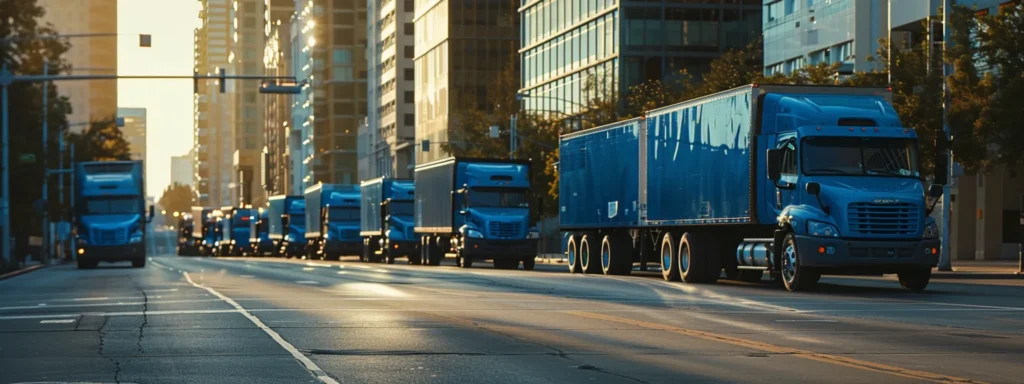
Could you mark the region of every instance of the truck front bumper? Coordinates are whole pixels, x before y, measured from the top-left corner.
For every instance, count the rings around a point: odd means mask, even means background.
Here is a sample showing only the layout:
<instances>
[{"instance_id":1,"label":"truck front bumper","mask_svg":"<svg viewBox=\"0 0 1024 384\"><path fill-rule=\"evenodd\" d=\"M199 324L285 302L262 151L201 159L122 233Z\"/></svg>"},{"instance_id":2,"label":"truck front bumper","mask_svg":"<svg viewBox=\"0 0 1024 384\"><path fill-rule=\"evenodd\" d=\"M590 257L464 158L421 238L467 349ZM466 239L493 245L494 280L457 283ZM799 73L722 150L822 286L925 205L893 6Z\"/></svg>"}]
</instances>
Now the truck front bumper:
<instances>
[{"instance_id":1,"label":"truck front bumper","mask_svg":"<svg viewBox=\"0 0 1024 384\"><path fill-rule=\"evenodd\" d=\"M477 259L520 259L526 256L536 255L537 251L537 239L497 240L466 238L463 250L463 254Z\"/></svg>"},{"instance_id":2,"label":"truck front bumper","mask_svg":"<svg viewBox=\"0 0 1024 384\"><path fill-rule=\"evenodd\" d=\"M418 254L419 250L419 243L416 241L392 241L389 239L385 245L387 249L390 254L398 256L403 255L414 255Z\"/></svg>"},{"instance_id":3,"label":"truck front bumper","mask_svg":"<svg viewBox=\"0 0 1024 384\"><path fill-rule=\"evenodd\" d=\"M894 273L906 268L933 267L937 265L941 243L940 239L926 239L906 241L878 241L796 236L800 262L803 266L827 269L832 273Z\"/></svg>"},{"instance_id":4,"label":"truck front bumper","mask_svg":"<svg viewBox=\"0 0 1024 384\"><path fill-rule=\"evenodd\" d=\"M143 242L134 244L114 245L98 246L100 245L77 245L76 257L83 260L104 261L127 261L145 258L145 251Z\"/></svg>"},{"instance_id":5,"label":"truck front bumper","mask_svg":"<svg viewBox=\"0 0 1024 384\"><path fill-rule=\"evenodd\" d=\"M327 254L336 255L358 255L362 253L363 249L363 244L361 239L356 240L340 241L327 240L324 246L324 250Z\"/></svg>"},{"instance_id":6,"label":"truck front bumper","mask_svg":"<svg viewBox=\"0 0 1024 384\"><path fill-rule=\"evenodd\" d=\"M299 256L305 255L306 248L306 244L301 242L286 242L283 246L285 255Z\"/></svg>"}]
</instances>

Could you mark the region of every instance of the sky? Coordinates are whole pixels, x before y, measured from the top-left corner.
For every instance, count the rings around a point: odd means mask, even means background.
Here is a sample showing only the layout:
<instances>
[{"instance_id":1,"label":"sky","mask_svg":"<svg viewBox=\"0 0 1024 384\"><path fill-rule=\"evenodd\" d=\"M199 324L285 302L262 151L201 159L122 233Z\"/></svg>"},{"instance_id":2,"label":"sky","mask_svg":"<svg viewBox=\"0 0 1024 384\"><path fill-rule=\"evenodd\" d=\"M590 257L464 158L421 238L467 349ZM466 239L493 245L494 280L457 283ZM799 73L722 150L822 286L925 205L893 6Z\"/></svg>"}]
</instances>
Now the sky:
<instances>
[{"instance_id":1,"label":"sky","mask_svg":"<svg viewBox=\"0 0 1024 384\"><path fill-rule=\"evenodd\" d=\"M198 15L198 2L193 0L118 0L118 34L152 34L152 48L141 48L137 36L118 36L118 75L193 75L193 31L199 22ZM158 198L170 182L170 169L171 157L187 154L192 147L193 127L193 81L187 80L118 80L118 108L147 108L147 133L146 184L147 194Z\"/></svg>"}]
</instances>

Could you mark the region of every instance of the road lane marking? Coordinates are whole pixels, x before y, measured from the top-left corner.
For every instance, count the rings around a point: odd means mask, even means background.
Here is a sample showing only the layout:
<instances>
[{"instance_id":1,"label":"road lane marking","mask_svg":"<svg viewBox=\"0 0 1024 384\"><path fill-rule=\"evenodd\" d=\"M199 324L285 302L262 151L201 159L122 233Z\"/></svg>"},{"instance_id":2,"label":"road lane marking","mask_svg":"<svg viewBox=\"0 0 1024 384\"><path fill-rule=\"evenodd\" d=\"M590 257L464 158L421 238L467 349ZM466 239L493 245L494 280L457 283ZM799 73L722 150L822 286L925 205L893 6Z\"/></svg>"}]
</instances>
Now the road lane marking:
<instances>
[{"instance_id":1,"label":"road lane marking","mask_svg":"<svg viewBox=\"0 0 1024 384\"><path fill-rule=\"evenodd\" d=\"M314 281L307 280L303 280L301 281L296 281L296 283L301 284L315 285L319 284L318 282Z\"/></svg>"},{"instance_id":2,"label":"road lane marking","mask_svg":"<svg viewBox=\"0 0 1024 384\"><path fill-rule=\"evenodd\" d=\"M776 319L775 322L786 323L837 323L837 320L819 319Z\"/></svg>"},{"instance_id":3,"label":"road lane marking","mask_svg":"<svg viewBox=\"0 0 1024 384\"><path fill-rule=\"evenodd\" d=\"M43 320L39 322L42 324L64 324L73 323L77 320L75 319L53 319L49 320Z\"/></svg>"},{"instance_id":4,"label":"road lane marking","mask_svg":"<svg viewBox=\"0 0 1024 384\"><path fill-rule=\"evenodd\" d=\"M245 278L253 278L256 276L252 275L242 275L238 277Z\"/></svg>"},{"instance_id":5,"label":"road lane marking","mask_svg":"<svg viewBox=\"0 0 1024 384\"><path fill-rule=\"evenodd\" d=\"M329 376L311 360L300 352L291 344L285 340L275 331L263 323L260 319L249 313L246 309L230 298L222 294L213 288L193 282L189 274L186 272L183 274L187 282L198 288L201 288L220 298L233 307L241 314L247 318L267 334L283 348L287 351L319 380L324 383L329 384L340 384Z\"/></svg>"},{"instance_id":6,"label":"road lane marking","mask_svg":"<svg viewBox=\"0 0 1024 384\"><path fill-rule=\"evenodd\" d=\"M110 298L106 297L93 297L89 298L82 298L72 299L72 301L98 301L107 300Z\"/></svg>"},{"instance_id":7,"label":"road lane marking","mask_svg":"<svg viewBox=\"0 0 1024 384\"><path fill-rule=\"evenodd\" d=\"M665 331L710 341L717 342L778 354L782 354L862 370L893 375L918 380L946 383L950 382L963 383L983 383L979 381L947 375L915 370L878 363L837 355L822 353L775 345L733 336L672 326L584 311L564 311L568 314L594 319L631 325L642 328Z\"/></svg>"}]
</instances>

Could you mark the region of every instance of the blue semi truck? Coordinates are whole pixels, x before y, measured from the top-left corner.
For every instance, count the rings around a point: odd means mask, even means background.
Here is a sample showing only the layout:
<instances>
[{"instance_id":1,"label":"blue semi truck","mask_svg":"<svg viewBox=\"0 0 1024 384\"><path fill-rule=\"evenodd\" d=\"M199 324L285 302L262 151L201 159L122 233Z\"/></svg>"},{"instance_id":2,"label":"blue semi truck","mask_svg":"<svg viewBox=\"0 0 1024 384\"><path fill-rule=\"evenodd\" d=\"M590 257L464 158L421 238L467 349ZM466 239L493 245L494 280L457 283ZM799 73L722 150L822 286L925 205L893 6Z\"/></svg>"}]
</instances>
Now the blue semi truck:
<instances>
[{"instance_id":1,"label":"blue semi truck","mask_svg":"<svg viewBox=\"0 0 1024 384\"><path fill-rule=\"evenodd\" d=\"M456 158L452 157L420 165L415 168L415 233L421 237L421 259L432 265L438 265L447 252L455 253L457 266L470 268L475 260L493 260L496 269L517 269L521 260L525 269L534 269L539 235L530 222L530 165L528 161Z\"/></svg>"},{"instance_id":2,"label":"blue semi truck","mask_svg":"<svg viewBox=\"0 0 1024 384\"><path fill-rule=\"evenodd\" d=\"M358 185L347 185L318 183L306 189L304 196L306 209L305 222L305 233L307 258L316 258L332 260L339 260L342 255L358 255L362 250L361 239L359 235L360 193Z\"/></svg>"},{"instance_id":3,"label":"blue semi truck","mask_svg":"<svg viewBox=\"0 0 1024 384\"><path fill-rule=\"evenodd\" d=\"M247 253L250 246L250 223L252 220L250 208L246 208L226 206L219 209L222 213L222 218L220 222L220 228L222 235L218 254L222 256L241 256Z\"/></svg>"},{"instance_id":4,"label":"blue semi truck","mask_svg":"<svg viewBox=\"0 0 1024 384\"><path fill-rule=\"evenodd\" d=\"M305 230L305 215L306 211L304 197L296 195L277 195L269 198L268 214L269 228L269 237L275 244L276 255L288 257L300 257L306 255Z\"/></svg>"},{"instance_id":5,"label":"blue semi truck","mask_svg":"<svg viewBox=\"0 0 1024 384\"><path fill-rule=\"evenodd\" d=\"M177 225L177 256L198 256L198 249L192 235L194 222L190 213L183 213L178 216Z\"/></svg>"},{"instance_id":6,"label":"blue semi truck","mask_svg":"<svg viewBox=\"0 0 1024 384\"><path fill-rule=\"evenodd\" d=\"M133 267L140 268L145 266L146 259L145 248L146 226L153 217L154 211L151 205L146 216L146 199L143 176L143 163L139 161L105 161L101 162L80 162L75 165L75 214L74 218L78 269L94 269L100 261L130 261Z\"/></svg>"},{"instance_id":7,"label":"blue semi truck","mask_svg":"<svg viewBox=\"0 0 1024 384\"><path fill-rule=\"evenodd\" d=\"M264 256L274 253L274 244L269 235L268 209L260 207L253 212L253 216L250 222L250 249L247 253L257 256Z\"/></svg>"},{"instance_id":8,"label":"blue semi truck","mask_svg":"<svg viewBox=\"0 0 1024 384\"><path fill-rule=\"evenodd\" d=\"M824 274L897 274L904 290L919 291L926 287L940 247L936 222L928 216L936 203L928 199L919 170L916 131L903 127L891 103L891 93L887 89L823 86L748 85L647 112L643 117L565 135L560 138L560 227L568 234L566 246L570 272L630 274L634 262L658 261L664 279L706 283L718 280L724 268L727 278L758 282L767 271L792 291L810 288ZM941 194L942 186L932 185L927 194L934 198Z\"/></svg>"},{"instance_id":9,"label":"blue semi truck","mask_svg":"<svg viewBox=\"0 0 1024 384\"><path fill-rule=\"evenodd\" d=\"M218 224L219 221L220 211L211 207L201 207L197 206L192 208L193 227L192 236L199 256L212 256L220 245L221 234L221 230Z\"/></svg>"},{"instance_id":10,"label":"blue semi truck","mask_svg":"<svg viewBox=\"0 0 1024 384\"><path fill-rule=\"evenodd\" d=\"M414 184L412 180L381 177L361 182L361 205L360 235L363 240L363 252L360 256L361 261L394 263L397 257L407 257L410 264L422 264L419 246L419 238L414 232Z\"/></svg>"}]
</instances>

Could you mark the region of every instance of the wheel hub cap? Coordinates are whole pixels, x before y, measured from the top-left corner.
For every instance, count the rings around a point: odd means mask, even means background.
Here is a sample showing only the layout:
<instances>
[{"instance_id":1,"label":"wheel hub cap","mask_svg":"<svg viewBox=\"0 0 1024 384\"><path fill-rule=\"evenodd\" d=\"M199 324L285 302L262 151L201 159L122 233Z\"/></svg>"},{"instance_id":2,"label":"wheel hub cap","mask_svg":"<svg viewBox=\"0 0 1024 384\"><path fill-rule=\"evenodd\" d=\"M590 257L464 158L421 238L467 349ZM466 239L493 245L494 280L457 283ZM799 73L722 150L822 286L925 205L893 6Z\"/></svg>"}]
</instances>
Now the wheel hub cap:
<instances>
[{"instance_id":1,"label":"wheel hub cap","mask_svg":"<svg viewBox=\"0 0 1024 384\"><path fill-rule=\"evenodd\" d=\"M785 249L783 253L783 274L787 282L792 282L795 277L796 263L797 263L795 247L791 244L788 244Z\"/></svg>"}]
</instances>

